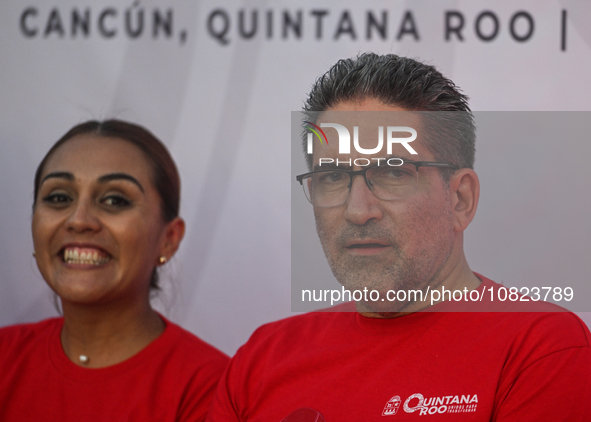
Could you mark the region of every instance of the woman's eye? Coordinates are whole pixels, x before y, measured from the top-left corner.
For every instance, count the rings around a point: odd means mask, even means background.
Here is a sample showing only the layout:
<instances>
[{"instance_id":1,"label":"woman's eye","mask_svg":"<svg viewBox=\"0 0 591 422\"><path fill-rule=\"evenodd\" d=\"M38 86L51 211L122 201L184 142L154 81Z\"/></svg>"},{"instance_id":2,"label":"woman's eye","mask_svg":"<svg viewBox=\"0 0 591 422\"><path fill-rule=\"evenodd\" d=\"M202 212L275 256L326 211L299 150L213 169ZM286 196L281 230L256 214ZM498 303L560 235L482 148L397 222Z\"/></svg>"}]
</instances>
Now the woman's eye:
<instances>
[{"instance_id":1,"label":"woman's eye","mask_svg":"<svg viewBox=\"0 0 591 422\"><path fill-rule=\"evenodd\" d=\"M64 193L53 193L43 198L43 202L50 204L63 205L68 203L72 200L70 196Z\"/></svg>"},{"instance_id":2,"label":"woman's eye","mask_svg":"<svg viewBox=\"0 0 591 422\"><path fill-rule=\"evenodd\" d=\"M106 197L101 201L101 202L105 205L113 207L126 207L130 205L131 203L129 200L122 196L118 195L110 195Z\"/></svg>"}]
</instances>

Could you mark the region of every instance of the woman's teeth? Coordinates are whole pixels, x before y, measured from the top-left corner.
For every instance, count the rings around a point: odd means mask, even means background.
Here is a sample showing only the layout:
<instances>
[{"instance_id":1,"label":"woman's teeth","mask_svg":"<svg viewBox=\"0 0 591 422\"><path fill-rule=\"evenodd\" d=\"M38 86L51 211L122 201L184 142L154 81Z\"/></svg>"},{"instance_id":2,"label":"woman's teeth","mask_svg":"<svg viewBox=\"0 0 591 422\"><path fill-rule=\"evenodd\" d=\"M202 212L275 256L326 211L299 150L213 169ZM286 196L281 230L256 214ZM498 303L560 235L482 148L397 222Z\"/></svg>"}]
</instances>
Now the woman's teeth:
<instances>
[{"instance_id":1,"label":"woman's teeth","mask_svg":"<svg viewBox=\"0 0 591 422\"><path fill-rule=\"evenodd\" d=\"M69 264L79 264L100 266L106 263L111 259L107 256L95 250L89 250L85 251L74 248L69 248L64 250L64 261Z\"/></svg>"}]
</instances>

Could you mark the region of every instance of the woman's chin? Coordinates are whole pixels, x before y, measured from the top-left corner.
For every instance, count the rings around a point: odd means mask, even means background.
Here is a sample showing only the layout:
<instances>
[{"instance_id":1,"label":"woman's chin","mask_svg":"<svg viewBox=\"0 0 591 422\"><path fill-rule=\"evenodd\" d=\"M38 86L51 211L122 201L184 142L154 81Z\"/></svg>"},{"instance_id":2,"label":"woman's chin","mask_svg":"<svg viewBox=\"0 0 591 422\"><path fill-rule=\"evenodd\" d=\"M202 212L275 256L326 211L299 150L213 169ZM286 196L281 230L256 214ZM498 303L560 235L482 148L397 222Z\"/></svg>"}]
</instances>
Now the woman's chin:
<instances>
[{"instance_id":1,"label":"woman's chin","mask_svg":"<svg viewBox=\"0 0 591 422\"><path fill-rule=\"evenodd\" d=\"M108 277L102 276L95 271L80 270L73 274L63 274L57 282L48 281L49 285L52 289L60 298L64 302L90 305L105 301L105 298L112 296L117 284L113 282L114 277Z\"/></svg>"}]
</instances>

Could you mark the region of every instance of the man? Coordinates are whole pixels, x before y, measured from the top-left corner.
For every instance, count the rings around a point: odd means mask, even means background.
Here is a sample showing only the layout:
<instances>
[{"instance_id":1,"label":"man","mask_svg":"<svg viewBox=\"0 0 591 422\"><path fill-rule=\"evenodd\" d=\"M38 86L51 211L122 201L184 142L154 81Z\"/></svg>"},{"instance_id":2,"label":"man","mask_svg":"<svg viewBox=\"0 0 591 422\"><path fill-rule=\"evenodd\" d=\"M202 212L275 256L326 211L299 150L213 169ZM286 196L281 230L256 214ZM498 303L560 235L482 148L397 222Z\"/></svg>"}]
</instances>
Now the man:
<instances>
[{"instance_id":1,"label":"man","mask_svg":"<svg viewBox=\"0 0 591 422\"><path fill-rule=\"evenodd\" d=\"M319 237L335 278L349 291L375 290L374 299L365 297L327 311L300 315L260 327L237 353L221 381L208 419L212 421L379 421L389 420L470 421L591 421L591 334L576 316L545 303L500 302L492 299L501 286L470 270L463 251L463 232L475 215L480 187L474 170L474 128L466 97L434 68L404 57L364 54L356 58L337 62L314 86L305 105L306 124L325 130L309 148L307 136L304 143L311 172L298 177L314 210ZM355 148L341 149L342 128L353 134ZM463 294L463 302L428 294L445 291ZM377 142L362 135L372 129L382 132Z\"/></svg>"}]
</instances>

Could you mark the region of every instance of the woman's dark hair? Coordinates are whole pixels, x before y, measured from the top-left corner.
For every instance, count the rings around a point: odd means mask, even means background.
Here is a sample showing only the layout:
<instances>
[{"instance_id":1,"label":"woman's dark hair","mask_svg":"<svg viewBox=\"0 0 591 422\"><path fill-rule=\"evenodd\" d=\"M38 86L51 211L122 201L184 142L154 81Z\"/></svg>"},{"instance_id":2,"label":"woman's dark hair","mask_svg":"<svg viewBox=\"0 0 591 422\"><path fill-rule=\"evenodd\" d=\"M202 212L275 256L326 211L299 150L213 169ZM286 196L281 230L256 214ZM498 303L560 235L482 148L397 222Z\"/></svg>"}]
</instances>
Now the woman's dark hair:
<instances>
[{"instance_id":1,"label":"woman's dark hair","mask_svg":"<svg viewBox=\"0 0 591 422\"><path fill-rule=\"evenodd\" d=\"M45 156L37 168L34 181L34 197L33 208L35 207L42 174L48 160L59 147L73 137L85 134L91 134L102 137L118 138L131 143L143 151L151 164L152 170L152 181L161 199L162 219L168 223L178 216L180 205L180 178L175 164L169 152L162 142L146 129L138 125L123 121L113 119L102 121L90 121L74 126L55 143ZM150 284L151 289L159 290L157 270L154 270Z\"/></svg>"}]
</instances>

